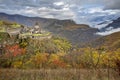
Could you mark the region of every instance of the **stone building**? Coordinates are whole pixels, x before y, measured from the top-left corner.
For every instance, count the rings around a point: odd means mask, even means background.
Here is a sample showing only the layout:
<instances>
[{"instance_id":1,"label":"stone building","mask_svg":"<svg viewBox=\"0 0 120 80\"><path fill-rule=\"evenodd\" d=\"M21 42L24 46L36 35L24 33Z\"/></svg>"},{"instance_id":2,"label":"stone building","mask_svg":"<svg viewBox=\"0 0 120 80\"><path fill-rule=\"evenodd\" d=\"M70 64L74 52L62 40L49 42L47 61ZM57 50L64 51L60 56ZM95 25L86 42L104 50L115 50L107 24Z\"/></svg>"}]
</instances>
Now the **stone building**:
<instances>
[{"instance_id":1,"label":"stone building","mask_svg":"<svg viewBox=\"0 0 120 80\"><path fill-rule=\"evenodd\" d=\"M19 35L19 38L27 38L28 37L33 39L45 39L45 38L49 39L50 38L53 36L50 34L51 33L43 30L42 30L41 26L37 23L32 27L28 29L27 27L23 29L23 32ZM27 31L25 31L26 29ZM26 28L27 28L27 29Z\"/></svg>"}]
</instances>

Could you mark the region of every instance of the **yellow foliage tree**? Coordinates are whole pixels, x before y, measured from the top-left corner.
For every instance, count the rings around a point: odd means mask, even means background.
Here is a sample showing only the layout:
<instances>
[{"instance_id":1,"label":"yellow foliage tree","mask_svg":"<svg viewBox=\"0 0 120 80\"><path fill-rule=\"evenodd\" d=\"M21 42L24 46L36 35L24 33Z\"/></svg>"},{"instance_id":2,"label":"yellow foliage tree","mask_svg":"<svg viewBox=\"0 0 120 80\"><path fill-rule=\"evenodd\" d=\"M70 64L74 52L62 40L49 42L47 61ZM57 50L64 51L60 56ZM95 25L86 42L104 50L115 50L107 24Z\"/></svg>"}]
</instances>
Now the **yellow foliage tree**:
<instances>
[{"instance_id":1,"label":"yellow foliage tree","mask_svg":"<svg viewBox=\"0 0 120 80\"><path fill-rule=\"evenodd\" d=\"M50 54L44 53L36 53L36 55L34 55L31 59L32 63L34 64L36 68L41 68L45 67L46 64L48 60L48 55Z\"/></svg>"}]
</instances>

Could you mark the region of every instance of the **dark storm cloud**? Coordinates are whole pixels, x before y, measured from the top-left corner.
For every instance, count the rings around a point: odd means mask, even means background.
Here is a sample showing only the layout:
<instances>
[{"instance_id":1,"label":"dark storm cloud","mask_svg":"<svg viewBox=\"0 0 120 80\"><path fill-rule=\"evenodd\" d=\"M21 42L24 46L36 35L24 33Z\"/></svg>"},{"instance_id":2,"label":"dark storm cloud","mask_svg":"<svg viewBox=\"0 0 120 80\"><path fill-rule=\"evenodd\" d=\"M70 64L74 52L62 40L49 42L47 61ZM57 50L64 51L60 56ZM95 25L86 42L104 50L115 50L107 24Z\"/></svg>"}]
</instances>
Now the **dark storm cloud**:
<instances>
[{"instance_id":1,"label":"dark storm cloud","mask_svg":"<svg viewBox=\"0 0 120 80\"><path fill-rule=\"evenodd\" d=\"M120 9L120 0L105 0L104 5L105 5L105 9Z\"/></svg>"},{"instance_id":2,"label":"dark storm cloud","mask_svg":"<svg viewBox=\"0 0 120 80\"><path fill-rule=\"evenodd\" d=\"M22 7L23 6L39 7L44 7L42 6L47 7L56 8L60 9L58 8L60 7L53 5L53 3L63 1L65 3L70 4L74 4L82 6L85 5L94 5L92 4L97 5L101 5L99 4L103 5L106 9L120 9L120 0L0 0L0 4L7 4L5 5L9 7L12 6L17 5Z\"/></svg>"}]
</instances>

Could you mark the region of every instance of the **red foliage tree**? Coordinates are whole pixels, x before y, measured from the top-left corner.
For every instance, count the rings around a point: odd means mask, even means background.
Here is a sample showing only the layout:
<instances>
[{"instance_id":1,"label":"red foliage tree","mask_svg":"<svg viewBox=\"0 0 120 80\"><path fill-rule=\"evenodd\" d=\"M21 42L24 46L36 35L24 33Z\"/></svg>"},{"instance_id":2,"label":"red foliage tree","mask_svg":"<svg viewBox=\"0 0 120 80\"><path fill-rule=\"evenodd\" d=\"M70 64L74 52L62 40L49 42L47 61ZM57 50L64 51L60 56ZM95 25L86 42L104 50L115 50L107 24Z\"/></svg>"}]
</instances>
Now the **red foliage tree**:
<instances>
[{"instance_id":1,"label":"red foliage tree","mask_svg":"<svg viewBox=\"0 0 120 80\"><path fill-rule=\"evenodd\" d=\"M66 65L67 64L59 60L54 60L53 63L54 65L61 68L65 68Z\"/></svg>"},{"instance_id":2,"label":"red foliage tree","mask_svg":"<svg viewBox=\"0 0 120 80\"><path fill-rule=\"evenodd\" d=\"M13 57L24 54L26 51L24 48L19 48L21 47L17 44L13 45L7 45L5 49L7 49L4 51L6 51L5 55L6 53L6 56L10 57L8 56L13 56Z\"/></svg>"}]
</instances>

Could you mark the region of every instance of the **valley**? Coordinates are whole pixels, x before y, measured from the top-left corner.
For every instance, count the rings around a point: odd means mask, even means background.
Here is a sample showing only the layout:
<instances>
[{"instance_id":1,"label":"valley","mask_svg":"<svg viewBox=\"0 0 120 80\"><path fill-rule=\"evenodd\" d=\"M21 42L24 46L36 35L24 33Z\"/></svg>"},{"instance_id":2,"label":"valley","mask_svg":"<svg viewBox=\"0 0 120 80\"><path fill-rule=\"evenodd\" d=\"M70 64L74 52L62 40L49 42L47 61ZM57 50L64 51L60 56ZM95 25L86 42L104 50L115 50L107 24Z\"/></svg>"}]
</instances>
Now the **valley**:
<instances>
[{"instance_id":1,"label":"valley","mask_svg":"<svg viewBox=\"0 0 120 80\"><path fill-rule=\"evenodd\" d=\"M104 35L104 36L96 34L96 33L101 31L99 29L95 28L91 28L89 25L85 24L77 24L72 20L65 20L51 19L35 17L27 17L19 15L11 15L0 13L0 74L0 78L4 80L14 80L18 79L27 80L36 80L40 79L47 80L62 80L60 79L67 80L73 80L73 78L76 80L82 79L83 80L88 80L88 78L94 79L97 80L101 78L101 79L105 80L111 78L113 78L110 80L117 80L119 79L120 69L120 36L120 32L116 32L109 35ZM107 26L106 25L106 29L110 25L116 24L118 26L115 19L115 21L114 21ZM33 77L28 77L28 75L30 75ZM105 26L101 30L103 29L105 30ZM62 75L64 74L68 75L66 76ZM19 73L15 75L14 73L18 73L17 72ZM23 76L23 74L25 75L27 76ZM95 74L90 74L93 73ZM38 76L41 75L43 76ZM51 76L54 75L56 76Z\"/></svg>"}]
</instances>

